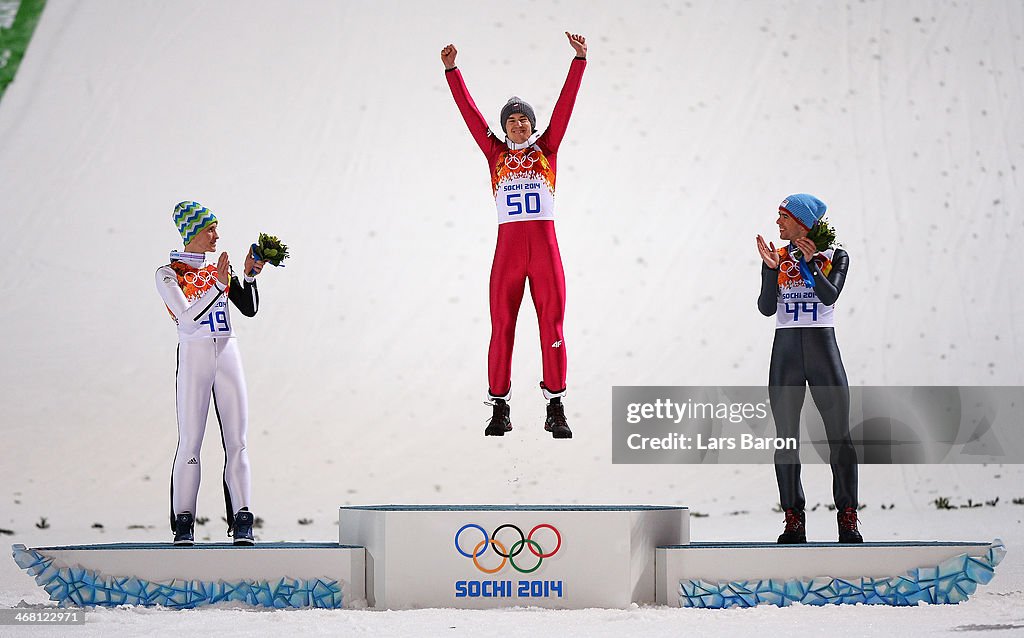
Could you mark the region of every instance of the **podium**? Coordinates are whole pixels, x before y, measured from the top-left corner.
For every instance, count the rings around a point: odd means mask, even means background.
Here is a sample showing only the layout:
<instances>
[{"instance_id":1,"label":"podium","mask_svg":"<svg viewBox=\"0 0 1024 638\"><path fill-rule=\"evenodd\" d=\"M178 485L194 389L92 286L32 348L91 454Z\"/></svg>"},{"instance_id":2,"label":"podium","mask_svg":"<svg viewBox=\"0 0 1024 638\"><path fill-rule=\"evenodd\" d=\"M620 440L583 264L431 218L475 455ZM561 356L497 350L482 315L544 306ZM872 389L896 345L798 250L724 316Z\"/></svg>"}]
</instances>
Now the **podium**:
<instances>
[{"instance_id":1,"label":"podium","mask_svg":"<svg viewBox=\"0 0 1024 638\"><path fill-rule=\"evenodd\" d=\"M31 548L14 544L12 557L60 606L160 605L177 609L236 602L267 608L345 608L370 606L378 609L539 607L560 609L626 608L635 603L708 608L748 607L764 604L876 604L897 606L962 602L990 580L1006 552L1002 542L961 542L911 541L855 544L691 543L687 507L649 506L480 505L472 506L376 505L339 508L339 543L260 543L250 548L218 543L179 547L166 543L124 543Z\"/></svg>"},{"instance_id":2,"label":"podium","mask_svg":"<svg viewBox=\"0 0 1024 638\"><path fill-rule=\"evenodd\" d=\"M391 505L340 508L340 542L366 547L368 604L376 608L399 609L434 607L482 608L529 606L552 608L626 608L633 602L654 603L655 547L667 543L687 543L689 539L688 509L681 507L637 506L574 506L530 505L424 506Z\"/></svg>"}]
</instances>

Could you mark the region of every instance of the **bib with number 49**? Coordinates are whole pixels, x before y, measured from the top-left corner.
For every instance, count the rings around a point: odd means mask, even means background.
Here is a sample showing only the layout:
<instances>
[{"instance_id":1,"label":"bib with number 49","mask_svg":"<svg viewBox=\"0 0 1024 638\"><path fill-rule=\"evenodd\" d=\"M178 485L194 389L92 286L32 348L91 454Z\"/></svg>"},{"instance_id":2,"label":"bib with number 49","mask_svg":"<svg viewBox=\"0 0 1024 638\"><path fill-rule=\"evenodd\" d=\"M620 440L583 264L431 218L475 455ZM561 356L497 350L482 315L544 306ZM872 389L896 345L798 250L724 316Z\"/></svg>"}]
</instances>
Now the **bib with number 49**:
<instances>
[{"instance_id":1,"label":"bib with number 49","mask_svg":"<svg viewBox=\"0 0 1024 638\"><path fill-rule=\"evenodd\" d=\"M197 269L179 261L174 261L170 265L177 276L178 285L189 302L193 302L214 286L218 274L216 266L212 264ZM229 337L233 335L228 308L228 296L225 291L199 322L200 329L188 335L188 338L217 337Z\"/></svg>"}]
</instances>

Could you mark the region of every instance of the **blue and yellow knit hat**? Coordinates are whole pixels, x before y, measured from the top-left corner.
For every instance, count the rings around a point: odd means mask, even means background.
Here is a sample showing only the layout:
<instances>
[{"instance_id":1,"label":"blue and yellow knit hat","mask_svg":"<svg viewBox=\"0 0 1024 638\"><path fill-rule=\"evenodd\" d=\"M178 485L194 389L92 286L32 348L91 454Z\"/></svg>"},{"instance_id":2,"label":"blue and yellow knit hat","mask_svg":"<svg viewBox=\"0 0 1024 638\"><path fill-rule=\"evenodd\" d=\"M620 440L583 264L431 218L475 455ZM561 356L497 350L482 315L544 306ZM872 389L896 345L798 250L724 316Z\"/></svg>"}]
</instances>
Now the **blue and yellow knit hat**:
<instances>
[{"instance_id":1,"label":"blue and yellow knit hat","mask_svg":"<svg viewBox=\"0 0 1024 638\"><path fill-rule=\"evenodd\" d=\"M782 201L778 210L788 212L802 226L809 231L824 215L827 208L826 204L816 197L812 195L802 193L791 195Z\"/></svg>"},{"instance_id":2,"label":"blue and yellow knit hat","mask_svg":"<svg viewBox=\"0 0 1024 638\"><path fill-rule=\"evenodd\" d=\"M174 206L173 219L186 245L202 230L218 221L212 211L195 201L183 201Z\"/></svg>"}]
</instances>

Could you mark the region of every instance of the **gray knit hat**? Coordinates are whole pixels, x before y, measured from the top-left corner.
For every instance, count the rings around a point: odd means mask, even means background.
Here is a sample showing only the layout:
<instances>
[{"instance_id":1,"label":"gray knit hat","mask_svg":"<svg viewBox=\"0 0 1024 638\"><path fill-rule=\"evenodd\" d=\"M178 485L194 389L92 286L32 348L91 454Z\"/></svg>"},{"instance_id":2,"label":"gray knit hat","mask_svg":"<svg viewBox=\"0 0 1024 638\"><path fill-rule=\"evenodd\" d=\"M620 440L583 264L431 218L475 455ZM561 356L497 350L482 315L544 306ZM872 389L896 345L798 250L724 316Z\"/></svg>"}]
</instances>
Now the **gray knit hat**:
<instances>
[{"instance_id":1,"label":"gray knit hat","mask_svg":"<svg viewBox=\"0 0 1024 638\"><path fill-rule=\"evenodd\" d=\"M527 103L516 96L512 96L501 110L500 121L503 132L507 134L506 125L506 121L512 114L519 113L525 115L530 122L532 130L536 132L536 117L532 106Z\"/></svg>"}]
</instances>

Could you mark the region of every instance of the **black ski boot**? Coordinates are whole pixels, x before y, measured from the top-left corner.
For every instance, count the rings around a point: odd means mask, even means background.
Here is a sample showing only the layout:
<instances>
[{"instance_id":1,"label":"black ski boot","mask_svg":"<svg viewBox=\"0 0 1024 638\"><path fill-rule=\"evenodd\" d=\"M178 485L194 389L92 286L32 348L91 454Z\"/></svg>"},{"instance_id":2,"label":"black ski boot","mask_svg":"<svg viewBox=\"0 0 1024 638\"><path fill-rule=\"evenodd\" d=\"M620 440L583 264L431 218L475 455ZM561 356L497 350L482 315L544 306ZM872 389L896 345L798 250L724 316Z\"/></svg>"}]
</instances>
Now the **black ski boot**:
<instances>
[{"instance_id":1,"label":"black ski boot","mask_svg":"<svg viewBox=\"0 0 1024 638\"><path fill-rule=\"evenodd\" d=\"M493 406L493 412L492 416L489 420L485 432L485 436L504 436L505 433L512 430L512 425L510 421L510 407L505 400L498 398L493 398L487 404Z\"/></svg>"},{"instance_id":2,"label":"black ski boot","mask_svg":"<svg viewBox=\"0 0 1024 638\"><path fill-rule=\"evenodd\" d=\"M805 514L804 510L785 509L785 527L784 532L778 537L777 544L801 544L806 543Z\"/></svg>"},{"instance_id":3,"label":"black ski boot","mask_svg":"<svg viewBox=\"0 0 1024 638\"><path fill-rule=\"evenodd\" d=\"M243 508L234 516L233 531L233 544L237 546L240 545L254 545L253 527L254 521L254 516L247 508Z\"/></svg>"},{"instance_id":4,"label":"black ski boot","mask_svg":"<svg viewBox=\"0 0 1024 638\"><path fill-rule=\"evenodd\" d=\"M559 396L550 400L547 406L547 417L545 423L545 430L551 433L554 439L567 439L572 438L572 432L567 423L564 411L564 407Z\"/></svg>"},{"instance_id":5,"label":"black ski boot","mask_svg":"<svg viewBox=\"0 0 1024 638\"><path fill-rule=\"evenodd\" d=\"M858 530L858 519L857 510L852 507L848 507L837 513L838 531L838 543L864 543L862 536Z\"/></svg>"},{"instance_id":6,"label":"black ski boot","mask_svg":"<svg viewBox=\"0 0 1024 638\"><path fill-rule=\"evenodd\" d=\"M192 513L187 512L176 515L174 529L175 534L173 544L175 545L186 546L190 546L194 544L194 518Z\"/></svg>"}]
</instances>

